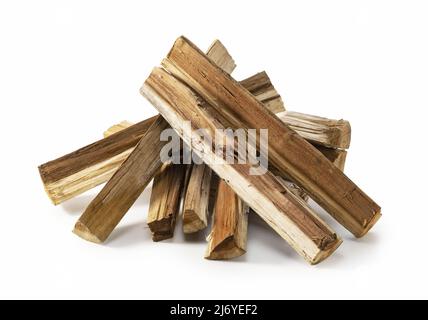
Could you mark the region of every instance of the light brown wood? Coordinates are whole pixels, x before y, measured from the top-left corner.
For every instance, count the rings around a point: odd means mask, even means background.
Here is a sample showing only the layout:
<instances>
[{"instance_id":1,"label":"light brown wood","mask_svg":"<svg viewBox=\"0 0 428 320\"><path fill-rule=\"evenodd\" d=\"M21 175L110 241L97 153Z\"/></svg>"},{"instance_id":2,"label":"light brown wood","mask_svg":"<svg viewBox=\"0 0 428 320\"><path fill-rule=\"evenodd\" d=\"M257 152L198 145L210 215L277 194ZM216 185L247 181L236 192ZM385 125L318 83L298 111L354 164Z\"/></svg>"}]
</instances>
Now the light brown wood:
<instances>
[{"instance_id":1,"label":"light brown wood","mask_svg":"<svg viewBox=\"0 0 428 320\"><path fill-rule=\"evenodd\" d=\"M188 184L184 199L183 210L183 229L184 233L194 233L206 228L208 224L208 210L211 182L212 171L207 165L203 164L199 165L195 163L192 167Z\"/></svg>"},{"instance_id":2,"label":"light brown wood","mask_svg":"<svg viewBox=\"0 0 428 320\"><path fill-rule=\"evenodd\" d=\"M104 138L106 138L111 135L123 130L134 125L133 123L126 120L125 120L113 125L106 130L103 134Z\"/></svg>"},{"instance_id":3,"label":"light brown wood","mask_svg":"<svg viewBox=\"0 0 428 320\"><path fill-rule=\"evenodd\" d=\"M301 255L309 262L313 264L321 261L327 257L340 245L341 241L335 233L301 200L285 187L270 173L255 176L249 173L251 166L250 164L227 163L224 158L215 153L212 145L181 128L184 123L191 120L192 128L197 129L204 128L214 137L214 129L224 129L220 121L206 110L211 106L181 82L165 71L159 68L155 68L141 89L141 93L151 102L182 138L203 161L231 186L234 192L252 208ZM221 140L226 138L220 135Z\"/></svg>"},{"instance_id":4,"label":"light brown wood","mask_svg":"<svg viewBox=\"0 0 428 320\"><path fill-rule=\"evenodd\" d=\"M74 232L81 237L87 240L99 243L105 241L110 234L138 197L157 172L161 165L160 156L160 152L166 142L159 139L161 132L169 127L168 123L158 114L152 126L147 131L134 149L101 191L88 207L79 219L75 226ZM227 58L229 55L226 49L217 39L211 47L212 63L218 63L220 68L226 72L231 72L234 67ZM113 137L121 134L122 130L109 137ZM161 240L155 235L154 240Z\"/></svg>"},{"instance_id":5,"label":"light brown wood","mask_svg":"<svg viewBox=\"0 0 428 320\"><path fill-rule=\"evenodd\" d=\"M159 139L160 134L164 129L169 128L168 124L161 116L157 116L155 121L137 145L130 155L119 168L97 196L89 205L77 222L73 231L77 235L86 240L98 243L105 241L112 231L152 179L161 166L160 154L161 148L167 143ZM148 145L152 146L149 148L145 147Z\"/></svg>"},{"instance_id":6,"label":"light brown wood","mask_svg":"<svg viewBox=\"0 0 428 320\"><path fill-rule=\"evenodd\" d=\"M161 166L161 168L154 178L148 214L147 223L152 233L154 241L160 241L173 237L177 217L179 213L181 195L185 180L186 165L167 163Z\"/></svg>"},{"instance_id":7,"label":"light brown wood","mask_svg":"<svg viewBox=\"0 0 428 320\"><path fill-rule=\"evenodd\" d=\"M278 118L282 120L288 127L298 132L300 136L311 142L327 147L345 149L349 148L351 139L351 127L348 121L342 120L335 120L301 113L297 112L285 111L276 114Z\"/></svg>"},{"instance_id":8,"label":"light brown wood","mask_svg":"<svg viewBox=\"0 0 428 320\"><path fill-rule=\"evenodd\" d=\"M47 194L51 200L56 205L78 195L102 183L106 182L129 155L138 142L157 118L152 118L142 121L115 134L72 152L57 159L50 161L39 166L39 172Z\"/></svg>"},{"instance_id":9,"label":"light brown wood","mask_svg":"<svg viewBox=\"0 0 428 320\"><path fill-rule=\"evenodd\" d=\"M285 175L287 175L300 186L304 188L314 200L339 222L357 237L363 237L381 216L381 210L379 206L342 172L309 143L277 118L258 101L241 85L210 61L197 47L184 37L179 37L167 57L161 62L164 68L199 93L215 110L219 116L220 122L227 118L232 129L243 128L268 129L269 162Z\"/></svg>"},{"instance_id":10,"label":"light brown wood","mask_svg":"<svg viewBox=\"0 0 428 320\"><path fill-rule=\"evenodd\" d=\"M285 107L281 97L277 91L274 87L270 79L264 70L263 71L252 76L240 82L242 86L246 88L250 93L268 109L272 112L276 113L285 111Z\"/></svg>"},{"instance_id":11,"label":"light brown wood","mask_svg":"<svg viewBox=\"0 0 428 320\"><path fill-rule=\"evenodd\" d=\"M204 258L216 260L229 259L241 256L246 252L248 217L248 207L228 185L221 179L218 186L211 231L207 239L208 243L207 249Z\"/></svg>"}]
</instances>

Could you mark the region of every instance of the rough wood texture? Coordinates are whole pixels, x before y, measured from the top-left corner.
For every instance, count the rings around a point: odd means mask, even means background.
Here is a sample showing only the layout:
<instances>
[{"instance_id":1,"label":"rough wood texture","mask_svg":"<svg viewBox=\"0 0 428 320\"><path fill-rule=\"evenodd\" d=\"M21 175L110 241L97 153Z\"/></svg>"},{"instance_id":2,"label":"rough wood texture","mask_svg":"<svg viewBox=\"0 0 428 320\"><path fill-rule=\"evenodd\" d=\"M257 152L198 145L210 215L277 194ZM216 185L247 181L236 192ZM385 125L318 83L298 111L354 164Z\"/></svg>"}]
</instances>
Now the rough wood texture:
<instances>
[{"instance_id":1,"label":"rough wood texture","mask_svg":"<svg viewBox=\"0 0 428 320\"><path fill-rule=\"evenodd\" d=\"M170 164L163 164L160 170L154 177L149 209L147 223L152 232L154 241L159 241L173 237L177 216L179 212L181 195L185 180L185 174L186 170L184 165Z\"/></svg>"},{"instance_id":2,"label":"rough wood texture","mask_svg":"<svg viewBox=\"0 0 428 320\"><path fill-rule=\"evenodd\" d=\"M194 45L184 37L179 37L162 65L171 73L187 84L202 96L218 113L222 119L228 119L233 128L243 128L268 129L269 141L269 162L284 174L289 176L309 193L309 195L338 221L357 237L363 236L381 216L380 207L343 173L310 144L271 113L241 85L214 64Z\"/></svg>"},{"instance_id":3,"label":"rough wood texture","mask_svg":"<svg viewBox=\"0 0 428 320\"><path fill-rule=\"evenodd\" d=\"M267 74L263 71L240 82L242 86L252 93L265 107L274 113L286 111L281 97L274 87L269 78Z\"/></svg>"},{"instance_id":4,"label":"rough wood texture","mask_svg":"<svg viewBox=\"0 0 428 320\"><path fill-rule=\"evenodd\" d=\"M103 242L119 222L154 176L161 165L160 156L160 152L166 142L160 141L159 136L164 129L169 128L168 123L158 115L154 123L147 131L138 144L114 175L85 211L76 224L74 231L76 234L87 240L95 242ZM210 58L213 63L218 63L221 70L228 72L233 71L230 61L227 57L230 56L222 44L217 39L211 48Z\"/></svg>"},{"instance_id":5,"label":"rough wood texture","mask_svg":"<svg viewBox=\"0 0 428 320\"><path fill-rule=\"evenodd\" d=\"M248 208L233 190L222 180L220 180L217 191L217 196L214 209L213 220L211 231L207 239L208 243L207 249L204 258L217 260L222 259L231 259L243 255L246 251L248 216Z\"/></svg>"},{"instance_id":6,"label":"rough wood texture","mask_svg":"<svg viewBox=\"0 0 428 320\"><path fill-rule=\"evenodd\" d=\"M344 171L347 154L346 150L329 148L317 144L316 148L328 159L338 168L342 171Z\"/></svg>"},{"instance_id":7,"label":"rough wood texture","mask_svg":"<svg viewBox=\"0 0 428 320\"><path fill-rule=\"evenodd\" d=\"M309 141L328 147L346 149L350 147L351 133L351 127L348 121L342 120L335 120L311 115L295 112L286 111L276 114L282 121L292 129L300 133L298 134Z\"/></svg>"},{"instance_id":8,"label":"rough wood texture","mask_svg":"<svg viewBox=\"0 0 428 320\"><path fill-rule=\"evenodd\" d=\"M92 188L109 180L117 169L129 155L135 146L154 121L155 116L129 127L126 121L114 126L106 131L105 135L110 137L98 141L91 144L52 161L42 164L39 168L40 175L46 191L50 199L55 205L74 197ZM220 41L215 40L211 46L208 52L210 58L228 73L232 72L235 65L232 58ZM109 136L125 127L128 129L115 136Z\"/></svg>"},{"instance_id":9,"label":"rough wood texture","mask_svg":"<svg viewBox=\"0 0 428 320\"><path fill-rule=\"evenodd\" d=\"M39 166L39 171L46 191L49 197L55 205L84 192L108 180L131 152L131 151L153 123L156 118L151 118L140 122L117 133L52 161L46 163Z\"/></svg>"},{"instance_id":10,"label":"rough wood texture","mask_svg":"<svg viewBox=\"0 0 428 320\"><path fill-rule=\"evenodd\" d=\"M183 210L183 229L184 233L195 233L207 227L208 221L208 209L210 192L212 171L207 165L203 164L200 165L194 164L192 168L184 199Z\"/></svg>"},{"instance_id":11,"label":"rough wood texture","mask_svg":"<svg viewBox=\"0 0 428 320\"><path fill-rule=\"evenodd\" d=\"M86 240L98 243L105 241L112 231L148 184L159 169L161 165L160 154L161 149L166 142L158 141L161 131L169 127L168 123L160 116L157 116L155 121L140 141L127 159L123 163L97 196L89 205L76 224L74 229L74 233ZM147 148L148 145L152 147Z\"/></svg>"},{"instance_id":12,"label":"rough wood texture","mask_svg":"<svg viewBox=\"0 0 428 320\"><path fill-rule=\"evenodd\" d=\"M302 256L312 264L320 262L328 256L340 245L341 241L333 231L300 199L293 194L286 188L270 173L255 176L249 174L250 164L229 164L221 157L214 152L213 145L208 145L204 139L198 139L198 136L181 129L183 123L190 120L194 129L203 128L213 136L215 128L224 129L219 120L206 111L210 106L189 88L164 70L155 68L141 89L141 93L156 107L162 116L166 119L182 138L203 161L231 186L234 192L251 207Z\"/></svg>"}]
</instances>

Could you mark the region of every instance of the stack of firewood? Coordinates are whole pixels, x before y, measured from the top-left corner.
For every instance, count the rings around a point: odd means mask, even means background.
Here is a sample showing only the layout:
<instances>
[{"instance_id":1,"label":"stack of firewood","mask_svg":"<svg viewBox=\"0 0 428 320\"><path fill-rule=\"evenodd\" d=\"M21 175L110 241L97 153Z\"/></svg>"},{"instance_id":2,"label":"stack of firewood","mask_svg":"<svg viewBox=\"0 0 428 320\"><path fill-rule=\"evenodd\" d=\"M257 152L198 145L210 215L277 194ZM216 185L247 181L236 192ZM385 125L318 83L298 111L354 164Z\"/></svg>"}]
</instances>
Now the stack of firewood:
<instances>
[{"instance_id":1,"label":"stack of firewood","mask_svg":"<svg viewBox=\"0 0 428 320\"><path fill-rule=\"evenodd\" d=\"M234 61L220 41L215 41L205 54L184 37L179 37L165 59L154 69L141 88L141 93L159 111L158 115L135 124L124 121L108 129L101 140L40 166L39 171L47 193L54 204L59 204L100 184L107 182L75 224L74 233L84 239L98 243L104 242L152 179L153 184L147 221L155 242L173 237L177 218L181 216L184 233L196 233L210 227L205 257L211 259L229 259L246 253L248 214L257 214L311 264L318 263L330 255L342 242L336 233L316 215L306 202L309 196L356 237L364 236L381 216L380 207L343 173L346 156L350 143L351 129L348 121L329 119L285 110L283 102L266 73L262 72L240 82L235 81L230 75L235 67ZM267 130L268 166L263 174L253 174L254 162L225 161L225 154L218 153L213 143L194 134L200 128L213 136L223 129ZM162 133L173 128L184 150L191 150L202 162L181 163L161 160L160 152L170 141L160 138ZM183 130L184 125L190 121L192 130ZM262 140L258 139L254 148L261 148Z\"/></svg>"}]
</instances>

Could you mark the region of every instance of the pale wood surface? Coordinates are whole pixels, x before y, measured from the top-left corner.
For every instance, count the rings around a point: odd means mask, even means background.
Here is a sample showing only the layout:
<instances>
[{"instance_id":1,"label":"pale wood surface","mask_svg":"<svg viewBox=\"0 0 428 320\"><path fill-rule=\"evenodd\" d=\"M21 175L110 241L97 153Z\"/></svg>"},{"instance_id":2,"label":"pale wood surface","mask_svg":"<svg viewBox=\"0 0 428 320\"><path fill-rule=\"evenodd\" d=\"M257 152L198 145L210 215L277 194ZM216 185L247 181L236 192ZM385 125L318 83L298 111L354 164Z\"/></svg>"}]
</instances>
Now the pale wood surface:
<instances>
[{"instance_id":1,"label":"pale wood surface","mask_svg":"<svg viewBox=\"0 0 428 320\"><path fill-rule=\"evenodd\" d=\"M236 81L210 61L197 47L184 37L179 37L167 57L162 62L163 67L198 92L213 108L219 114L220 122L227 118L232 128L243 128L268 129L269 141L269 162L285 175L287 175L300 186L304 188L314 200L357 237L364 236L381 215L379 206L342 172L309 143L277 118Z\"/></svg>"},{"instance_id":2,"label":"pale wood surface","mask_svg":"<svg viewBox=\"0 0 428 320\"><path fill-rule=\"evenodd\" d=\"M224 129L218 119L205 111L208 105L197 95L180 81L161 69L155 68L141 89L141 93L157 108L160 113L172 126L186 143L191 146L194 152L222 178L226 181L237 194L252 208L302 256L310 263L318 263L327 257L340 245L341 241L335 233L301 200L285 187L269 172L263 175L254 176L249 174L250 164L227 164L223 158L214 153L212 145L207 145L205 141L192 140L192 136L185 130L180 130L183 122L191 120L194 128L204 128L214 136L214 128Z\"/></svg>"},{"instance_id":3,"label":"pale wood surface","mask_svg":"<svg viewBox=\"0 0 428 320\"><path fill-rule=\"evenodd\" d=\"M351 133L351 127L348 121L342 120L336 120L295 112L286 111L276 114L278 118L282 120L288 127L296 131L301 136L307 140L328 147L346 149L350 147Z\"/></svg>"}]
</instances>

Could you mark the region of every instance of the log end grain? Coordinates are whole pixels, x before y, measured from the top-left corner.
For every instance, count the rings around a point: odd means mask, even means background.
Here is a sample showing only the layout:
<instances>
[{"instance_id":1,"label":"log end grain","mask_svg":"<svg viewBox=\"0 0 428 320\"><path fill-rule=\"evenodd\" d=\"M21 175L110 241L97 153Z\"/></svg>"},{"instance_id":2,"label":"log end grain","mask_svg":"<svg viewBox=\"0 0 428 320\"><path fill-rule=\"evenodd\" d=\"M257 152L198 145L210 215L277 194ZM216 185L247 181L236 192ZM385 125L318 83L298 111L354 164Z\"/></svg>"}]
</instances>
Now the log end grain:
<instances>
[{"instance_id":1,"label":"log end grain","mask_svg":"<svg viewBox=\"0 0 428 320\"><path fill-rule=\"evenodd\" d=\"M99 244L103 242L102 240L98 238L95 234L92 233L86 225L79 221L75 224L74 230L73 228L73 233L85 240L95 243Z\"/></svg>"},{"instance_id":2,"label":"log end grain","mask_svg":"<svg viewBox=\"0 0 428 320\"><path fill-rule=\"evenodd\" d=\"M205 258L211 260L226 260L234 258L241 256L246 253L246 250L242 248L237 244L234 235L226 238L218 244L213 248L208 246L205 254Z\"/></svg>"}]
</instances>

